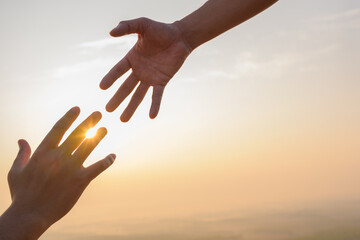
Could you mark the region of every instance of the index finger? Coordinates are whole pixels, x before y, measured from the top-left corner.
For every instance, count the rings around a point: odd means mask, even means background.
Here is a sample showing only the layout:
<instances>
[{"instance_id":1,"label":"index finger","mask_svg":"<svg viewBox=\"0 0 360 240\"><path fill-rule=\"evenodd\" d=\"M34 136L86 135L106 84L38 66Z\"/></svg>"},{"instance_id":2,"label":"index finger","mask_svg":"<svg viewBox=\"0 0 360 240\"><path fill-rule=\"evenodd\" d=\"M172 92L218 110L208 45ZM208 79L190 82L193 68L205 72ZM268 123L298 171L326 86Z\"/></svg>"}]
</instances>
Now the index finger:
<instances>
[{"instance_id":1,"label":"index finger","mask_svg":"<svg viewBox=\"0 0 360 240\"><path fill-rule=\"evenodd\" d=\"M128 71L131 67L126 57L125 57L117 63L104 77L100 83L100 88L104 90L109 88L115 81Z\"/></svg>"},{"instance_id":2,"label":"index finger","mask_svg":"<svg viewBox=\"0 0 360 240\"><path fill-rule=\"evenodd\" d=\"M43 140L39 146L39 148L56 148L60 142L65 133L76 119L80 113L80 108L78 107L73 107L59 120L57 122L49 132Z\"/></svg>"}]
</instances>

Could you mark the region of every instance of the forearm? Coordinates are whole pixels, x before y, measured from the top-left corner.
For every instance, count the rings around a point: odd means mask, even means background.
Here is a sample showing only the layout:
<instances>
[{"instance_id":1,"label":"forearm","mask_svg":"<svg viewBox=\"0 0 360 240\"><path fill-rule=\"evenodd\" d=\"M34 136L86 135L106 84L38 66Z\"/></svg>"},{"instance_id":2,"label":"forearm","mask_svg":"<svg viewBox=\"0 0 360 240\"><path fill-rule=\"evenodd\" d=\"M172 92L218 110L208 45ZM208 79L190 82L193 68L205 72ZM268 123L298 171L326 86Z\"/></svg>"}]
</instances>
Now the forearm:
<instances>
[{"instance_id":1,"label":"forearm","mask_svg":"<svg viewBox=\"0 0 360 240\"><path fill-rule=\"evenodd\" d=\"M45 232L49 225L42 221L42 219L38 217L34 214L29 213L25 213L19 209L11 205L0 217L0 240L33 240L37 239Z\"/></svg>"},{"instance_id":2,"label":"forearm","mask_svg":"<svg viewBox=\"0 0 360 240\"><path fill-rule=\"evenodd\" d=\"M278 0L209 0L204 5L194 12L180 20L174 23L181 29L184 39L192 50L204 43L247 20L274 4Z\"/></svg>"}]
</instances>

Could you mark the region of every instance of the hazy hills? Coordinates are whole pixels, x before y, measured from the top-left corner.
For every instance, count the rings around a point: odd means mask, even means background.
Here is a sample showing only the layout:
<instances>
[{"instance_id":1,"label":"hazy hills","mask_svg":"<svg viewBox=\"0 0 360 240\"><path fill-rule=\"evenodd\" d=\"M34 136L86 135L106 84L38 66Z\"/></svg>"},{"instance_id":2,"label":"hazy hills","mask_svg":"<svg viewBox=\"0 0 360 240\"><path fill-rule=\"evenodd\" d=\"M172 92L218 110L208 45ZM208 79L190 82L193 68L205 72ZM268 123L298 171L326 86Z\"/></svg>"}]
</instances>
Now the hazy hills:
<instances>
[{"instance_id":1,"label":"hazy hills","mask_svg":"<svg viewBox=\"0 0 360 240\"><path fill-rule=\"evenodd\" d=\"M88 233L82 232L66 233L49 231L42 239L46 239L87 240L178 240L265 240L360 240L360 204L356 203L330 206L304 209L300 210L264 211L251 212L237 211L232 212L211 214L182 219L175 219L145 220L122 222L113 222L105 223L108 234L95 234L91 233L91 225ZM114 234L118 228L122 229L123 234Z\"/></svg>"}]
</instances>

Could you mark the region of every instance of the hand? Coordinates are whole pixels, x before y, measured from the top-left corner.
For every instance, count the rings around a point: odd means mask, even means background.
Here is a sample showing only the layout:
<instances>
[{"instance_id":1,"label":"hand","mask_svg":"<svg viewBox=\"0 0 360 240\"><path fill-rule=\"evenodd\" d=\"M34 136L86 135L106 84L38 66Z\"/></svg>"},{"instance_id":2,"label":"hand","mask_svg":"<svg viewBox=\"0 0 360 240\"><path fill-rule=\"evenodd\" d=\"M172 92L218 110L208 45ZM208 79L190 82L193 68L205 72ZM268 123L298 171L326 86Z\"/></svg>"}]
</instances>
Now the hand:
<instances>
[{"instance_id":1,"label":"hand","mask_svg":"<svg viewBox=\"0 0 360 240\"><path fill-rule=\"evenodd\" d=\"M111 36L116 37L134 33L138 33L138 40L134 46L121 61L116 64L103 79L100 84L100 88L105 89L109 88L114 82L131 68L132 72L124 82L106 106L106 110L110 112L114 111L133 90L137 85L140 82L129 103L120 118L122 122L127 122L134 113L146 94L151 85L153 88L152 102L150 112L150 118L155 118L158 114L163 93L165 87L169 81L181 67L187 57L191 53L191 49L186 43L182 37L181 32L177 25L161 23L145 18L141 18L133 20L120 22L119 25L110 32Z\"/></svg>"},{"instance_id":2,"label":"hand","mask_svg":"<svg viewBox=\"0 0 360 240\"><path fill-rule=\"evenodd\" d=\"M62 138L67 130L76 119L81 111L78 107L74 107L69 111L58 121L39 146L31 157L31 150L29 144L24 140L19 140L19 152L8 175L8 180L12 199L12 203L10 208L10 214L24 216L29 216L41 223L42 229L46 229L69 212L78 200L85 189L92 180L111 165L115 158L115 154L110 154L104 159L99 161L88 167L84 168L83 163L89 155L103 138L107 132L105 128L100 128L94 137L85 139L85 135L88 129L93 127L98 123L101 118L101 112L94 112L74 130L62 144L58 146Z\"/></svg>"}]
</instances>

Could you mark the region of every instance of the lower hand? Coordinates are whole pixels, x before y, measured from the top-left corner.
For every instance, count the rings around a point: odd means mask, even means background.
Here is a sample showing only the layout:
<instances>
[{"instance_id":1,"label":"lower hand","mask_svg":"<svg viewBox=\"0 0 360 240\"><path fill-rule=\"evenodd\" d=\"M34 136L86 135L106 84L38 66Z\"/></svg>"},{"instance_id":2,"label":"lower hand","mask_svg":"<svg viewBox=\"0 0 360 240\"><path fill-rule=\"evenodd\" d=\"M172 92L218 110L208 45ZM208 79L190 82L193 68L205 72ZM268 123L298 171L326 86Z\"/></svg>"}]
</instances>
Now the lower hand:
<instances>
[{"instance_id":1,"label":"lower hand","mask_svg":"<svg viewBox=\"0 0 360 240\"><path fill-rule=\"evenodd\" d=\"M22 220L35 221L35 225L38 224L38 232L30 232L37 228L33 227L31 231L27 233L28 239L34 239L51 225L60 219L70 211L90 182L113 163L116 155L112 154L88 167L83 167L83 163L94 149L107 133L106 128L100 128L94 137L85 139L87 130L95 126L101 118L101 112L95 112L79 125L59 147L59 144L65 133L78 116L80 112L79 108L75 107L66 113L55 125L30 158L31 152L29 144L24 140L19 140L19 152L8 175L8 179L12 200L11 206L8 210L8 214L20 216ZM25 222L20 224L26 226ZM32 234L35 238L30 238Z\"/></svg>"}]
</instances>

